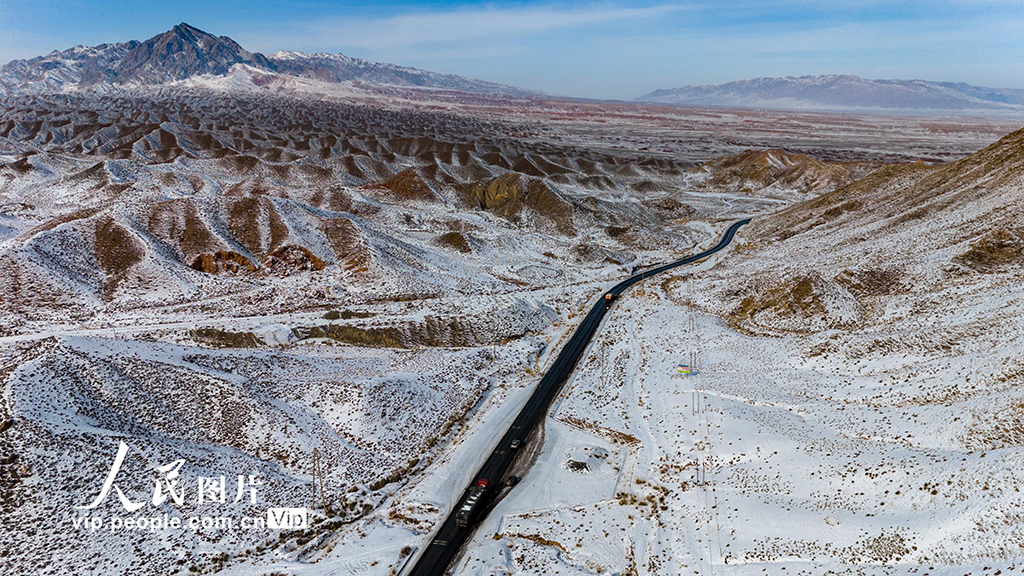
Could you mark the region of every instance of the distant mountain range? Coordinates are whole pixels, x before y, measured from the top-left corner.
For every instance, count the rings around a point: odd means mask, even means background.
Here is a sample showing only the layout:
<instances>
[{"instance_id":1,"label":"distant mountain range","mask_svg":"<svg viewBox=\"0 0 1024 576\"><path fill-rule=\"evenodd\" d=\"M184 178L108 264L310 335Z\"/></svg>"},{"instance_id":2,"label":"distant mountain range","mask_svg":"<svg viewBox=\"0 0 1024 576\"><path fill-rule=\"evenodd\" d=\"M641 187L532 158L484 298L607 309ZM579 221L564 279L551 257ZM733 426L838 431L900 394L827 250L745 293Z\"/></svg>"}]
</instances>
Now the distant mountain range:
<instances>
[{"instance_id":1,"label":"distant mountain range","mask_svg":"<svg viewBox=\"0 0 1024 576\"><path fill-rule=\"evenodd\" d=\"M160 85L196 78L201 86L251 86L297 78L329 83L360 82L368 84L455 90L468 93L528 96L541 93L476 79L319 52L313 54L283 51L268 55L248 51L227 36L215 36L184 23L147 40L76 47L25 60L16 60L0 67L0 95L76 92L105 92L112 89ZM826 75L742 80L723 84L691 86L657 90L639 97L635 101L686 105L810 110L1010 112L1024 114L1024 90L984 88L967 84L916 80L870 80L851 75Z\"/></svg>"},{"instance_id":2,"label":"distant mountain range","mask_svg":"<svg viewBox=\"0 0 1024 576\"><path fill-rule=\"evenodd\" d=\"M801 110L879 110L902 111L916 110L967 111L1005 111L1024 112L1024 90L984 88L963 83L935 82L920 80L870 80L851 75L823 75L813 76L750 79L715 85L700 85L657 90L639 97L636 101L690 105L792 109Z\"/></svg>"},{"instance_id":3,"label":"distant mountain range","mask_svg":"<svg viewBox=\"0 0 1024 576\"><path fill-rule=\"evenodd\" d=\"M518 88L450 74L442 74L411 68L347 57L341 54L280 52L268 56L247 51L231 38L212 35L182 22L169 31L142 42L133 41L89 47L81 46L26 60L15 60L0 68L0 94L69 92L74 91L105 91L112 88L154 85L183 80L199 75L226 75L238 64L274 73L329 82L359 81L371 83L459 90L466 92L526 95L534 93Z\"/></svg>"}]
</instances>

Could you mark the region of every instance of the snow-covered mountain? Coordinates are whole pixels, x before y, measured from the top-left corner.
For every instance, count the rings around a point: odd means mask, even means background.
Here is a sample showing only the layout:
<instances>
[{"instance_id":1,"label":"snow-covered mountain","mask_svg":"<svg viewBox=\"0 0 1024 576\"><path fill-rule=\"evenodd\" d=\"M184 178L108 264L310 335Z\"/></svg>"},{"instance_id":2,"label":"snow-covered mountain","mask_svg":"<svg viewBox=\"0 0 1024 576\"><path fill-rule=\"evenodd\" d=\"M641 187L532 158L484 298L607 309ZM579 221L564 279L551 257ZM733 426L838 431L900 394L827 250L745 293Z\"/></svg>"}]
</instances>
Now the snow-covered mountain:
<instances>
[{"instance_id":1,"label":"snow-covered mountain","mask_svg":"<svg viewBox=\"0 0 1024 576\"><path fill-rule=\"evenodd\" d=\"M1024 90L984 88L963 83L935 82L920 80L870 80L851 75L811 76L749 79L716 85L685 86L667 89L659 89L639 97L637 101L695 105L831 110L853 109L860 110L984 110L1024 112Z\"/></svg>"},{"instance_id":2,"label":"snow-covered mountain","mask_svg":"<svg viewBox=\"0 0 1024 576\"><path fill-rule=\"evenodd\" d=\"M529 94L532 92L514 87L451 74L441 74L412 68L348 57L343 55L319 52L311 54L296 52L281 51L269 56L273 69L284 74L330 82L358 81L381 84L451 89L469 92L515 94Z\"/></svg>"},{"instance_id":3,"label":"snow-covered mountain","mask_svg":"<svg viewBox=\"0 0 1024 576\"><path fill-rule=\"evenodd\" d=\"M152 85L183 80L199 75L225 75L237 64L280 74L329 82L359 81L376 84L451 89L476 93L527 94L531 92L517 88L450 74L442 74L411 68L347 57L341 54L282 52L269 56L248 51L226 36L215 36L183 23L168 31L142 42L134 41L90 47L80 46L27 60L15 60L0 68L0 94L65 92L70 91L104 91L112 88Z\"/></svg>"}]
</instances>

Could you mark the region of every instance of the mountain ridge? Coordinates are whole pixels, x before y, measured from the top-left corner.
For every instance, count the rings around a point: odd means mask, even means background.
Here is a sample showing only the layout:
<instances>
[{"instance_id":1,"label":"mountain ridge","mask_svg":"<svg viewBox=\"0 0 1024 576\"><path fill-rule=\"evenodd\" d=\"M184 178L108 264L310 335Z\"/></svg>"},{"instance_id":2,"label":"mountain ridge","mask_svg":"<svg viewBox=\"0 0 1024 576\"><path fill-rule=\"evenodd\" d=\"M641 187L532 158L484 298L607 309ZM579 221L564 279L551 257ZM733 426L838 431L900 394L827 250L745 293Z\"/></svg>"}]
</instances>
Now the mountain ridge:
<instances>
[{"instance_id":1,"label":"mountain ridge","mask_svg":"<svg viewBox=\"0 0 1024 576\"><path fill-rule=\"evenodd\" d=\"M241 64L263 71L335 83L358 81L380 84L459 90L464 92L527 95L538 93L519 88L452 74L443 74L392 64L374 62L338 54L280 51L270 56L246 50L228 36L216 36L185 23L181 23L167 31L141 42L133 40L90 47L81 45L29 59L15 60L0 67L0 95L85 91L105 91L116 88L158 85L204 75L222 76L229 74L234 66Z\"/></svg>"},{"instance_id":2,"label":"mountain ridge","mask_svg":"<svg viewBox=\"0 0 1024 576\"><path fill-rule=\"evenodd\" d=\"M866 79L853 75L806 75L797 77L762 77L719 84L708 84L659 89L638 97L634 101L685 105L776 108L802 110L926 110L1001 111L1024 112L1024 89L999 89L976 86L960 82L946 82L919 80Z\"/></svg>"}]
</instances>

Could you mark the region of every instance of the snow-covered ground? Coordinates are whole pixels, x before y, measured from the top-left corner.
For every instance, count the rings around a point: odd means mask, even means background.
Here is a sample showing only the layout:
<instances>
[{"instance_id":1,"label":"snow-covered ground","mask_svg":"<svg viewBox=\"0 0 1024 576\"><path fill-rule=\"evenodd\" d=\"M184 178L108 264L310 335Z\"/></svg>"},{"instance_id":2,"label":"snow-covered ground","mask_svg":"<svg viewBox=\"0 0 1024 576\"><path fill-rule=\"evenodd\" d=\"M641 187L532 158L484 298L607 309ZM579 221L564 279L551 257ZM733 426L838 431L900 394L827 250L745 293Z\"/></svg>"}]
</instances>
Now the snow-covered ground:
<instances>
[{"instance_id":1,"label":"snow-covered ground","mask_svg":"<svg viewBox=\"0 0 1024 576\"><path fill-rule=\"evenodd\" d=\"M538 463L481 528L459 567L462 574L1002 574L1024 569L1024 498L1021 493L1024 320L1023 158L1018 131L974 156L946 167L890 167L850 186L762 218L741 231L735 245L711 263L645 282L620 299L549 421L550 439ZM697 354L699 373L684 377L675 368Z\"/></svg>"},{"instance_id":2,"label":"snow-covered ground","mask_svg":"<svg viewBox=\"0 0 1024 576\"><path fill-rule=\"evenodd\" d=\"M548 421L542 456L516 489L493 511L460 562L459 574L922 574L1005 573L1020 566L1023 500L1019 470L1021 447L982 448L970 440L973 426L986 427L983 404L944 403L922 399L943 378L950 393L996 375L1019 351L1020 339L993 341L991 349L920 358L880 355L853 362L845 356L808 354L808 346L819 337L757 337L734 332L721 317L702 313L682 303L688 288L678 281L660 285L654 279L619 301ZM675 369L699 349L699 373L684 376Z\"/></svg>"},{"instance_id":3,"label":"snow-covered ground","mask_svg":"<svg viewBox=\"0 0 1024 576\"><path fill-rule=\"evenodd\" d=\"M618 302L530 450L538 459L477 532L459 566L464 574L923 573L932 565L949 574L1014 567L1021 539L1014 464L1020 442L1019 272L965 272L1018 237L995 169L957 189L977 202L941 200L942 217L906 216L926 231L930 258L905 257L895 272L883 267L889 242L909 246L921 230L888 230L886 220L847 222L872 206L841 186L884 159L958 159L1001 128L990 121L896 119L673 109L484 97L433 103L412 89L349 92L304 81L291 95L199 81L192 84L48 103L45 98L7 108L0 150L0 509L3 564L24 573L394 574L416 557L595 297L635 269L673 260L714 242L731 219L758 217L730 249L699 265L643 283ZM83 528L85 520L125 515L118 489L146 515L258 517L270 506L310 510L307 530L225 527L140 531ZM828 164L778 151L731 157L692 171L688 161L760 143L853 162ZM948 178L947 173L921 164L874 183L868 192ZM223 477L238 484L239 502L203 502L200 480ZM82 510L99 491L122 442L129 450L104 504ZM187 497L181 504L151 503L174 471ZM700 349L700 373L686 378L674 369ZM259 479L257 503L242 499L251 475ZM993 236L974 253L966 252L980 229ZM1000 228L977 228L986 210Z\"/></svg>"}]
</instances>

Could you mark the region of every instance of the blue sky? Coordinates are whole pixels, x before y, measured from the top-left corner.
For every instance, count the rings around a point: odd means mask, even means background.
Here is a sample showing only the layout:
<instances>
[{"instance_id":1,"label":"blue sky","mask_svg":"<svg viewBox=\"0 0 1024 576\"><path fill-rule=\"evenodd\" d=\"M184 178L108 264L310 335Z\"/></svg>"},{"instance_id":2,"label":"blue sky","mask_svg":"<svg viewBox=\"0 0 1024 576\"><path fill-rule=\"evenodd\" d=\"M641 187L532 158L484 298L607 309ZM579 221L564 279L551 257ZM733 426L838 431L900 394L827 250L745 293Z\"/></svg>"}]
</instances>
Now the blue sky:
<instances>
[{"instance_id":1,"label":"blue sky","mask_svg":"<svg viewBox=\"0 0 1024 576\"><path fill-rule=\"evenodd\" d=\"M0 0L0 63L78 45L146 39L184 21L212 33L232 37L249 50L269 53L279 50L324 51L480 78L559 94L600 98L631 98L659 88L769 76L839 73L868 77L960 81L992 87L1024 88L1024 0L944 0L903 2L864 0L754 0L674 2L466 2L454 1L377 3L315 0L234 2L225 0Z\"/></svg>"}]
</instances>

